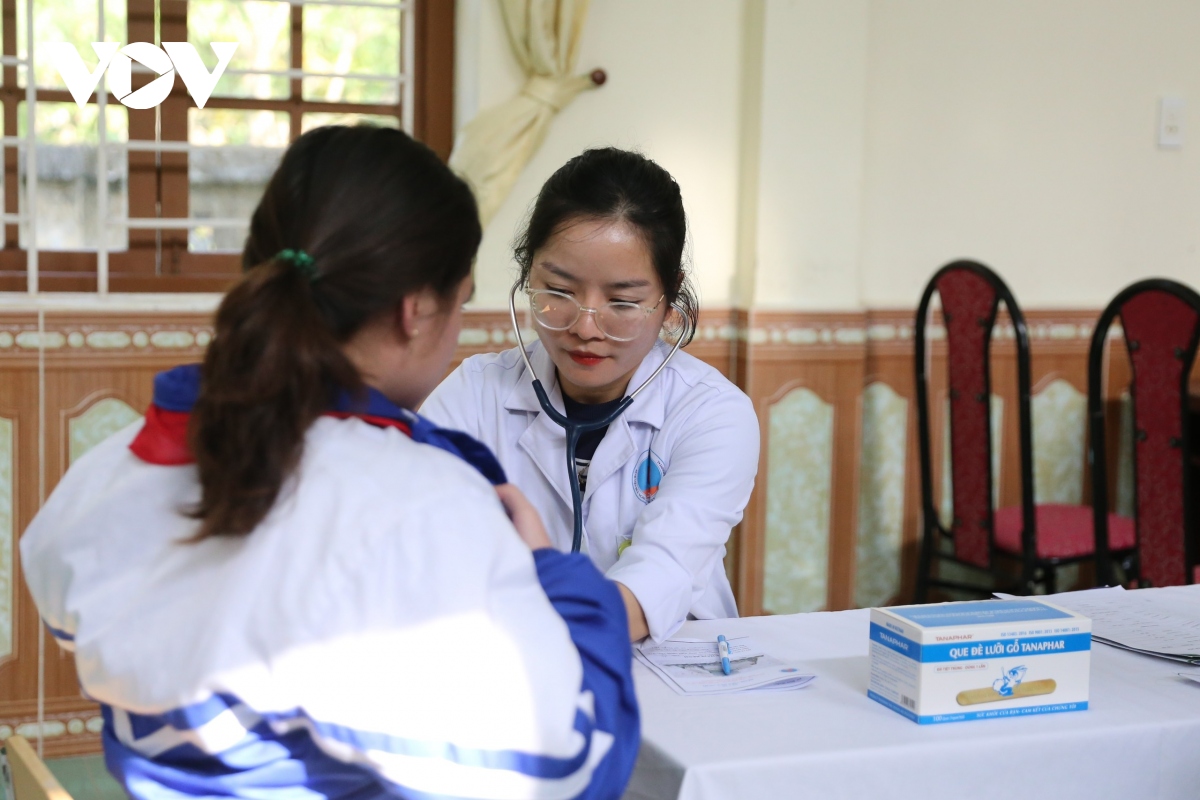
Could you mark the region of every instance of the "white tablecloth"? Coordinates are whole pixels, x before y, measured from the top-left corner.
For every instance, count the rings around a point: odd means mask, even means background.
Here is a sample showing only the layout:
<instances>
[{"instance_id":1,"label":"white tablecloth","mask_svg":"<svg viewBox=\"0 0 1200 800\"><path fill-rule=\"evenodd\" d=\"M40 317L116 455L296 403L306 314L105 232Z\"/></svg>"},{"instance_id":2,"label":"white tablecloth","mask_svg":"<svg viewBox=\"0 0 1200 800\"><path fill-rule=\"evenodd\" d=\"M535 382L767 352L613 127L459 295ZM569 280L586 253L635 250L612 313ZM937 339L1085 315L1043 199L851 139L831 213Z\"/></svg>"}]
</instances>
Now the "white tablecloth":
<instances>
[{"instance_id":1,"label":"white tablecloth","mask_svg":"<svg viewBox=\"0 0 1200 800\"><path fill-rule=\"evenodd\" d=\"M771 655L805 662L819 678L802 691L683 698L642 665L635 662L635 680L642 709L643 745L626 800L723 800L727 798L908 798L962 800L1047 798L1196 799L1200 797L1200 684L1177 676L1181 671L1200 675L1200 667L1138 655L1093 643L1088 711L920 726L868 698L868 611L850 611L687 623L678 636L751 635ZM1200 585L1178 589L1144 590L1200 592Z\"/></svg>"}]
</instances>

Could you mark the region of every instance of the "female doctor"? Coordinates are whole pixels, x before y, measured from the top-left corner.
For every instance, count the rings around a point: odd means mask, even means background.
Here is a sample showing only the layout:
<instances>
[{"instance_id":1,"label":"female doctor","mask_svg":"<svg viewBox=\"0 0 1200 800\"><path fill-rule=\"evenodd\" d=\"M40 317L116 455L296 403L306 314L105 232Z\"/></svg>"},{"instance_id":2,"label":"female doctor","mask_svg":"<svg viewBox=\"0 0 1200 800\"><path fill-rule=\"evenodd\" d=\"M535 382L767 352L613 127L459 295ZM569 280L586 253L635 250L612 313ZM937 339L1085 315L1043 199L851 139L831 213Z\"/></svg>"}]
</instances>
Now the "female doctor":
<instances>
[{"instance_id":1,"label":"female doctor","mask_svg":"<svg viewBox=\"0 0 1200 800\"><path fill-rule=\"evenodd\" d=\"M688 618L727 618L738 614L723 564L725 545L750 496L758 464L760 431L750 399L716 370L681 350L620 417L604 429L582 436L575 461L583 495L583 549L618 587L626 605L631 638L665 640ZM686 322L685 336L693 330L698 308L683 267L687 223L679 187L669 173L641 154L606 147L587 151L562 166L544 185L514 250L520 270L518 287L528 298L539 341L529 347L529 359L556 409L574 421L600 420L659 367L671 348L659 338L665 327ZM465 431L491 447L510 477L540 512L554 545L562 551L572 547L573 509L564 461L565 431L541 408L520 353L517 349L469 358L435 390L421 411L437 423Z\"/></svg>"}]
</instances>

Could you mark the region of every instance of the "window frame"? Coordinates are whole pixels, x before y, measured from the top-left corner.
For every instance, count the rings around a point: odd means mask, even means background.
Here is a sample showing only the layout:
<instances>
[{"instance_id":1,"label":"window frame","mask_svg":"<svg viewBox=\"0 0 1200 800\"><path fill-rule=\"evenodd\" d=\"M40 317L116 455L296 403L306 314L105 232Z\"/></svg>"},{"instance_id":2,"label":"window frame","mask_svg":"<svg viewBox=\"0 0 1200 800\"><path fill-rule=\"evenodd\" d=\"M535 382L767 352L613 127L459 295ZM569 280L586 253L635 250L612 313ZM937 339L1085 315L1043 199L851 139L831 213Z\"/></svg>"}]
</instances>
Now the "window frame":
<instances>
[{"instance_id":1,"label":"window frame","mask_svg":"<svg viewBox=\"0 0 1200 800\"><path fill-rule=\"evenodd\" d=\"M4 242L0 252L0 292L53 293L221 292L241 274L240 254L188 252L188 227L167 227L160 219L189 218L188 109L197 107L179 79L159 109L128 110L128 250L108 251L102 241L99 249L83 251L33 251L33 269L27 269L31 254L20 246L20 160L33 140L32 123L25 139L15 137L21 103L31 124L36 102L74 102L68 91L17 85L18 67L27 63L17 57L17 3L26 3L28 48L36 60L36 42L32 38L33 0L0 0L3 83L0 87L3 115L4 189L0 220L4 227ZM443 0L269 0L290 5L290 73L288 97L275 99L210 97L204 108L283 111L289 115L290 141L299 136L304 112L376 114L397 117L402 127L447 160L453 143L454 2ZM401 42L403 79L396 104L306 101L302 95L303 15L305 5L368 5L400 8L407 17ZM187 41L187 0L127 0L127 29L121 42ZM119 102L111 93L100 99L98 91L87 101L100 107ZM154 76L134 72L133 89L145 84ZM108 194L98 188L99 211L104 213ZM36 175L32 179L31 204L36 202Z\"/></svg>"}]
</instances>

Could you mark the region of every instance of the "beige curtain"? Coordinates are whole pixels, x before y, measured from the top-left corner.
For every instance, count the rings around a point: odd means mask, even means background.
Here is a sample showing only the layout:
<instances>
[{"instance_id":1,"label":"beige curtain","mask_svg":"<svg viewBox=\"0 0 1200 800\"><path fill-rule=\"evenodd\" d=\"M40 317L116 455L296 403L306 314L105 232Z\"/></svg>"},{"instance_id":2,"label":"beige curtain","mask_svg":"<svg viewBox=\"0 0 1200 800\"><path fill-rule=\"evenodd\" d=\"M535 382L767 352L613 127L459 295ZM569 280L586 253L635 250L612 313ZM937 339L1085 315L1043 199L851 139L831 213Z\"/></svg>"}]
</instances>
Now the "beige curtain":
<instances>
[{"instance_id":1,"label":"beige curtain","mask_svg":"<svg viewBox=\"0 0 1200 800\"><path fill-rule=\"evenodd\" d=\"M580 37L590 0L499 0L512 49L527 78L519 93L506 101L481 113L463 129L450 160L451 167L468 181L475 190L482 222L486 225L501 206L523 168L540 146L555 115L582 91L594 85L589 77L573 74Z\"/></svg>"}]
</instances>

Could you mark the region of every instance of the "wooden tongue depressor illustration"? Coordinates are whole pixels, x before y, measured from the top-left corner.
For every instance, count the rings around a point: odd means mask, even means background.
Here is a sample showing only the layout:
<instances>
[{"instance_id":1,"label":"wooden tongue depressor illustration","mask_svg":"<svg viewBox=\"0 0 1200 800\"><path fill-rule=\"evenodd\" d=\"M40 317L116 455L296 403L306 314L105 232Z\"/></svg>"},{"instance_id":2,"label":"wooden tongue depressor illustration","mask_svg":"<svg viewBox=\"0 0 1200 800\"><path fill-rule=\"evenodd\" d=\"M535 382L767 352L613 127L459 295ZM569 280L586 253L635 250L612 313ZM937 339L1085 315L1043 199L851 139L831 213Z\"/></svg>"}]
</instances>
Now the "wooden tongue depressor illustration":
<instances>
[{"instance_id":1,"label":"wooden tongue depressor illustration","mask_svg":"<svg viewBox=\"0 0 1200 800\"><path fill-rule=\"evenodd\" d=\"M957 696L957 703L963 706L1007 700L1011 700L1026 697L1051 694L1056 690L1056 682L1052 679L1044 679L1025 683L1021 683L1013 688L1010 694L1004 695L992 688L983 688L961 691Z\"/></svg>"}]
</instances>

